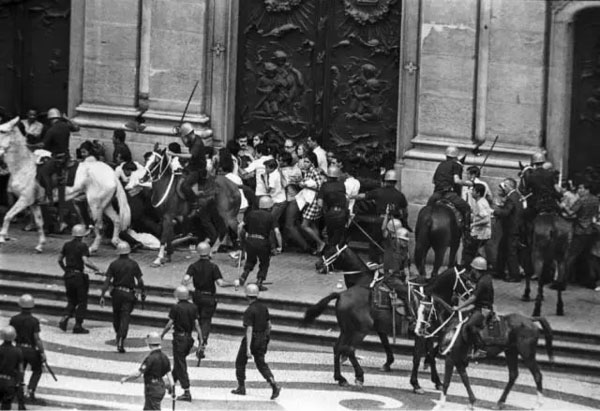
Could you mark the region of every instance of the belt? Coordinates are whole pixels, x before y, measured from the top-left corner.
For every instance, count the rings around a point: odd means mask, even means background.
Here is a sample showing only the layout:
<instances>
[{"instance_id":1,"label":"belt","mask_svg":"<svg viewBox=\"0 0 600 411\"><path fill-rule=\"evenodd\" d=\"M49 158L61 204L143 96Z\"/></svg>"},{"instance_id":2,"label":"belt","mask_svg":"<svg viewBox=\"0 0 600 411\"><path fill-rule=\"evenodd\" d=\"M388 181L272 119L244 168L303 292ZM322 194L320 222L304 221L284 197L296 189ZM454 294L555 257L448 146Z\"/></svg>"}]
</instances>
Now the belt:
<instances>
[{"instance_id":1,"label":"belt","mask_svg":"<svg viewBox=\"0 0 600 411\"><path fill-rule=\"evenodd\" d=\"M164 383L163 379L161 378L155 379L157 378L153 378L148 380L149 383Z\"/></svg>"},{"instance_id":2,"label":"belt","mask_svg":"<svg viewBox=\"0 0 600 411\"><path fill-rule=\"evenodd\" d=\"M267 331L262 331L264 332L253 332L252 335L255 336L259 337L262 336L267 336L269 335Z\"/></svg>"},{"instance_id":3,"label":"belt","mask_svg":"<svg viewBox=\"0 0 600 411\"><path fill-rule=\"evenodd\" d=\"M132 293L135 291L131 288L118 286L119 287L113 287L114 290L118 290L130 293Z\"/></svg>"},{"instance_id":4,"label":"belt","mask_svg":"<svg viewBox=\"0 0 600 411\"><path fill-rule=\"evenodd\" d=\"M192 336L192 332L173 332L174 335Z\"/></svg>"},{"instance_id":5,"label":"belt","mask_svg":"<svg viewBox=\"0 0 600 411\"><path fill-rule=\"evenodd\" d=\"M203 295L215 296L215 293L208 291L196 291L196 293Z\"/></svg>"},{"instance_id":6,"label":"belt","mask_svg":"<svg viewBox=\"0 0 600 411\"><path fill-rule=\"evenodd\" d=\"M8 375L0 374L0 379L7 380L11 381L14 380L14 377Z\"/></svg>"},{"instance_id":7,"label":"belt","mask_svg":"<svg viewBox=\"0 0 600 411\"><path fill-rule=\"evenodd\" d=\"M263 235L255 234L248 234L248 237L251 238L264 239L262 240L266 239Z\"/></svg>"},{"instance_id":8,"label":"belt","mask_svg":"<svg viewBox=\"0 0 600 411\"><path fill-rule=\"evenodd\" d=\"M345 209L342 207L338 206L334 206L329 208L329 211L342 211Z\"/></svg>"},{"instance_id":9,"label":"belt","mask_svg":"<svg viewBox=\"0 0 600 411\"><path fill-rule=\"evenodd\" d=\"M29 348L35 348L35 346L31 345L32 344L22 343L17 343L17 346Z\"/></svg>"}]
</instances>

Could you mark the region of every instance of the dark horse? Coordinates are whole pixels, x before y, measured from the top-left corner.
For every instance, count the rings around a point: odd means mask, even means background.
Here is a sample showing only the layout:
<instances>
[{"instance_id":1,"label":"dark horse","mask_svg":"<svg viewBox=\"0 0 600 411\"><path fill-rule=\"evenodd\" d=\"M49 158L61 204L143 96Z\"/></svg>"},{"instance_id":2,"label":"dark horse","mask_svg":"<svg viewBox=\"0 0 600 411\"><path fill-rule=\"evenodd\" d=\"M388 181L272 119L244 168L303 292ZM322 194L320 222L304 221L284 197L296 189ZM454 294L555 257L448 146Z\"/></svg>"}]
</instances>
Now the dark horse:
<instances>
[{"instance_id":1,"label":"dark horse","mask_svg":"<svg viewBox=\"0 0 600 411\"><path fill-rule=\"evenodd\" d=\"M179 186L183 177L173 172L171 166L172 158L164 148L153 152L146 165L148 174L152 180L152 194L151 198L152 206L157 209L162 221L161 237L160 239L161 245L158 256L152 265L160 265L164 263L166 250L166 261L170 261L170 256L173 251L172 243L174 235L174 221L176 217L186 216L188 212L188 205L183 196L179 192ZM216 208L217 213L223 224L218 225L228 228L232 232L237 233L237 215L241 201L238 187L224 176L209 177L204 188L206 193L215 193L207 198L202 199L203 208L202 212L209 213ZM219 238L223 238L226 232L219 232Z\"/></svg>"},{"instance_id":2,"label":"dark horse","mask_svg":"<svg viewBox=\"0 0 600 411\"><path fill-rule=\"evenodd\" d=\"M423 207L419 212L415 229L415 243L414 260L420 275L426 277L425 266L425 262L429 249L433 248L435 256L433 270L431 276L436 276L443 263L447 248L450 248L448 267L454 266L456 262L456 256L460 242L461 232L457 218L454 212L450 206L440 203Z\"/></svg>"},{"instance_id":3,"label":"dark horse","mask_svg":"<svg viewBox=\"0 0 600 411\"><path fill-rule=\"evenodd\" d=\"M547 354L552 362L553 358L552 343L552 331L546 319L539 317L528 318L520 314L509 314L501 316L501 321L505 321L507 334L502 344L489 345L485 347L488 357L494 357L504 351L509 373L509 380L497 404L498 409L503 409L507 397L518 376L518 359L519 355L532 374L536 384L538 395L538 407L543 400L542 389L542 375L536 360L536 351L539 335L539 328L534 324L538 321L541 325L545 336ZM422 301L418 311L417 324L414 331L420 335L425 335L428 328L430 333L440 324L444 324L437 333L442 344L449 342L449 346L445 351L445 373L440 405L444 405L454 369L456 368L467 391L471 410L476 400L472 390L466 370L470 345L466 340L461 329L463 324L462 313L455 312L443 298L434 298L432 303ZM425 319L439 317L439 323L430 323ZM432 316L432 311L437 312Z\"/></svg>"},{"instance_id":4,"label":"dark horse","mask_svg":"<svg viewBox=\"0 0 600 411\"><path fill-rule=\"evenodd\" d=\"M335 308L340 334L334 346L334 380L342 386L347 386L349 382L341 375L340 364L340 355L347 355L354 368L356 381L360 386L364 381L364 372L357 360L355 354L355 349L370 332L375 331L380 338L386 353L386 361L381 369L385 371L390 371L394 358L388 338L388 334L392 332L392 315L391 310L382 310L374 308L371 304L371 285L374 277L372 272L362 260L348 247L327 247L323 254L323 260L327 266L334 263L337 269L346 270L345 278L348 289L339 293L332 293L308 309L305 314L304 323L309 324L322 314L330 301L337 300ZM441 385L435 366L434 358L430 357L429 361L432 366L432 381L437 385ZM415 313L410 304L405 301L405 315L414 318ZM403 284L394 286L405 297L408 293L407 288ZM415 377L414 390L420 389Z\"/></svg>"},{"instance_id":5,"label":"dark horse","mask_svg":"<svg viewBox=\"0 0 600 411\"><path fill-rule=\"evenodd\" d=\"M567 254L572 238L572 223L558 214L550 213L540 213L534 219L530 228L531 260L533 268L533 275L538 277L538 286L533 315L535 317L540 316L543 297L543 286L553 281L554 268L556 268L557 299L556 314L560 316L564 315L564 310L562 294L566 284ZM520 164L521 170L520 175L521 179L519 191L525 194L528 190L528 180L532 169L530 166L524 167ZM526 275L526 285L523 300L529 301L531 278Z\"/></svg>"}]
</instances>

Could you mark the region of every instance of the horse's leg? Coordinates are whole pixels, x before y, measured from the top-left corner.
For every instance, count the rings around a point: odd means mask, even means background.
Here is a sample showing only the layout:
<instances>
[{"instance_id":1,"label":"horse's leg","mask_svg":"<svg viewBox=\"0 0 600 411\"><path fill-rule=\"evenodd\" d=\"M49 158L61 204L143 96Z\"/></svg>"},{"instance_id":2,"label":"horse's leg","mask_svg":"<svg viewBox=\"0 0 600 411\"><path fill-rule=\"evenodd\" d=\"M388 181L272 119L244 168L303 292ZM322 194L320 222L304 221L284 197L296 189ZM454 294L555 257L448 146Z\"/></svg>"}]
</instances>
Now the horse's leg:
<instances>
[{"instance_id":1,"label":"horse's leg","mask_svg":"<svg viewBox=\"0 0 600 411\"><path fill-rule=\"evenodd\" d=\"M445 369L443 385L441 395L440 394L439 406L442 407L445 405L447 392L450 384L455 364L451 357L451 353L446 356L445 363Z\"/></svg>"},{"instance_id":2,"label":"horse's leg","mask_svg":"<svg viewBox=\"0 0 600 411\"><path fill-rule=\"evenodd\" d=\"M161 243L157 257L151 264L154 268L162 265L165 261L165 251L173 236L173 224L172 219L173 217L169 214L164 214L162 220L162 226L160 243Z\"/></svg>"},{"instance_id":3,"label":"horse's leg","mask_svg":"<svg viewBox=\"0 0 600 411\"><path fill-rule=\"evenodd\" d=\"M411 375L410 382L413 388L413 392L422 395L426 393L420 386L418 380L418 370L420 363L422 357L425 350L425 339L421 337L415 336L413 352L412 359L412 370Z\"/></svg>"},{"instance_id":4,"label":"horse's leg","mask_svg":"<svg viewBox=\"0 0 600 411\"><path fill-rule=\"evenodd\" d=\"M531 277L526 270L525 275L525 288L524 293L521 298L522 302L523 301L529 302L531 300L530 295L530 287Z\"/></svg>"},{"instance_id":5,"label":"horse's leg","mask_svg":"<svg viewBox=\"0 0 600 411\"><path fill-rule=\"evenodd\" d=\"M102 219L103 210L100 204L89 201L88 197L88 203L90 208L90 212L92 219L94 222L94 229L95 237L89 249L90 253L94 253L98 251L100 244L102 236L103 230L103 217Z\"/></svg>"},{"instance_id":6,"label":"horse's leg","mask_svg":"<svg viewBox=\"0 0 600 411\"><path fill-rule=\"evenodd\" d=\"M434 256L435 254L433 269L431 274L431 278L436 277L443 263L443 260L445 256L446 251L446 247L444 246L436 246L434 249Z\"/></svg>"},{"instance_id":7,"label":"horse's leg","mask_svg":"<svg viewBox=\"0 0 600 411\"><path fill-rule=\"evenodd\" d=\"M542 375L538 365L535 359L535 348L537 344L537 341L535 341L529 346L531 347L528 352L529 355L525 356L522 352L523 363L527 366L531 373L534 379L536 386L537 392L536 409L540 409L543 407L544 395L543 397Z\"/></svg>"},{"instance_id":8,"label":"horse's leg","mask_svg":"<svg viewBox=\"0 0 600 411\"><path fill-rule=\"evenodd\" d=\"M26 195L21 195L18 199L5 215L3 221L2 228L0 231L0 244L5 242L9 227L11 222L13 218L30 205L26 199Z\"/></svg>"},{"instance_id":9,"label":"horse's leg","mask_svg":"<svg viewBox=\"0 0 600 411\"><path fill-rule=\"evenodd\" d=\"M46 239L44 231L44 223L42 213L39 205L34 204L29 207L34 218L35 223L37 228L39 237L38 238L38 244L35 249L36 251L40 253L43 251L43 247L46 242Z\"/></svg>"},{"instance_id":10,"label":"horse's leg","mask_svg":"<svg viewBox=\"0 0 600 411\"><path fill-rule=\"evenodd\" d=\"M564 316L564 307L562 297L562 292L561 290L557 290L557 300L556 315L559 316Z\"/></svg>"},{"instance_id":11,"label":"horse's leg","mask_svg":"<svg viewBox=\"0 0 600 411\"><path fill-rule=\"evenodd\" d=\"M472 390L467 372L466 373L466 368L462 363L461 365L457 365L457 370L466 389L468 394L469 400L469 409L474 409L474 404L476 400L476 399Z\"/></svg>"},{"instance_id":12,"label":"horse's leg","mask_svg":"<svg viewBox=\"0 0 600 411\"><path fill-rule=\"evenodd\" d=\"M394 357L389 341L387 334L384 332L378 332L378 333L386 354L386 361L382 367L381 370L385 372L390 372L391 370L391 365L394 361Z\"/></svg>"},{"instance_id":13,"label":"horse's leg","mask_svg":"<svg viewBox=\"0 0 600 411\"><path fill-rule=\"evenodd\" d=\"M426 361L429 360L430 369L431 375L431 380L434 384L437 391L442 389L442 384L439 377L437 370L436 363L436 356L438 349L433 347L433 340L428 339L425 346L426 350Z\"/></svg>"},{"instance_id":14,"label":"horse's leg","mask_svg":"<svg viewBox=\"0 0 600 411\"><path fill-rule=\"evenodd\" d=\"M454 267L456 263L456 257L460 243L460 239L457 241L453 241L450 247L449 257L448 266L450 268Z\"/></svg>"},{"instance_id":15,"label":"horse's leg","mask_svg":"<svg viewBox=\"0 0 600 411\"><path fill-rule=\"evenodd\" d=\"M340 363L341 349L341 343L343 334L341 332L340 335L334 344L334 380L337 381L340 386L347 386L348 384L347 380L342 376L341 371Z\"/></svg>"},{"instance_id":16,"label":"horse's leg","mask_svg":"<svg viewBox=\"0 0 600 411\"><path fill-rule=\"evenodd\" d=\"M547 264L545 264L545 251L540 249L542 245L540 244L534 239L532 250L532 256L533 270L534 276L537 276L538 286L538 290L535 301L535 305L533 313L533 316L539 316L541 311L541 305L543 298L543 285L545 278L546 274L546 270Z\"/></svg>"},{"instance_id":17,"label":"horse's leg","mask_svg":"<svg viewBox=\"0 0 600 411\"><path fill-rule=\"evenodd\" d=\"M120 241L119 235L121 231L120 218L113 206L109 203L104 210L104 214L112 221L113 225L113 232L112 236L111 243L116 247Z\"/></svg>"},{"instance_id":18,"label":"horse's leg","mask_svg":"<svg viewBox=\"0 0 600 411\"><path fill-rule=\"evenodd\" d=\"M362 387L364 383L364 371L357 360L354 347L351 347L351 348L348 353L348 357L355 371L355 383L358 387Z\"/></svg>"},{"instance_id":19,"label":"horse's leg","mask_svg":"<svg viewBox=\"0 0 600 411\"><path fill-rule=\"evenodd\" d=\"M518 366L518 352L516 347L509 347L505 352L506 357L506 361L509 371L509 379L507 384L495 408L498 409L503 409L508 395L514 384L519 375Z\"/></svg>"},{"instance_id":20,"label":"horse's leg","mask_svg":"<svg viewBox=\"0 0 600 411\"><path fill-rule=\"evenodd\" d=\"M534 310L532 316L537 317L541 315L541 307L543 299L543 280L542 275L540 272L540 276L538 279L538 288L536 297Z\"/></svg>"}]
</instances>

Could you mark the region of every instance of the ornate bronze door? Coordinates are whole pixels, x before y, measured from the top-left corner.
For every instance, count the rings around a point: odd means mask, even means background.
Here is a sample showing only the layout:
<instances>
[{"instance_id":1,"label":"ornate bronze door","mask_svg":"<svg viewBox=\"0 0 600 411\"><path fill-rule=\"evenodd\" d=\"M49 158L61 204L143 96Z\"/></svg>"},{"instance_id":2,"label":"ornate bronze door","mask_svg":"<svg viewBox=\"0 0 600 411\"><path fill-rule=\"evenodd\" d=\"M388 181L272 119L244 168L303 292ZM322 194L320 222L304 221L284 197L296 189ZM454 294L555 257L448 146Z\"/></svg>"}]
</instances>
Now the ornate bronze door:
<instances>
[{"instance_id":1,"label":"ornate bronze door","mask_svg":"<svg viewBox=\"0 0 600 411\"><path fill-rule=\"evenodd\" d=\"M600 113L600 9L590 9L580 16L576 21L573 81L571 128L569 144L569 174L571 178L589 166L600 167Z\"/></svg>"},{"instance_id":2,"label":"ornate bronze door","mask_svg":"<svg viewBox=\"0 0 600 411\"><path fill-rule=\"evenodd\" d=\"M371 163L380 163L383 155L394 157L397 115L400 25L400 2L395 0L245 0L240 2L238 77L236 103L236 134L269 133L273 136L301 139L311 135L321 136L325 147L356 154L371 159Z\"/></svg>"},{"instance_id":3,"label":"ornate bronze door","mask_svg":"<svg viewBox=\"0 0 600 411\"><path fill-rule=\"evenodd\" d=\"M69 42L70 16L70 0L0 0L0 74L0 106L12 114L22 114L29 108L36 108L40 111L45 111L52 106L66 111L68 94Z\"/></svg>"}]
</instances>

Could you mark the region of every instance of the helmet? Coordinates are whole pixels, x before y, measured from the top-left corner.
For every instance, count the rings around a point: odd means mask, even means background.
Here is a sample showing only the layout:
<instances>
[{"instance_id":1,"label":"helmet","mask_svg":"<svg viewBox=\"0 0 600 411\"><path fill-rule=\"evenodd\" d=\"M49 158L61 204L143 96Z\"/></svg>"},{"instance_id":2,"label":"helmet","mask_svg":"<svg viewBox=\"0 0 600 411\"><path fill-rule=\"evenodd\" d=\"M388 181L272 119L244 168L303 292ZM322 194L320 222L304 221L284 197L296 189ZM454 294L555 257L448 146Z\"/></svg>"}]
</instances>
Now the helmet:
<instances>
[{"instance_id":1,"label":"helmet","mask_svg":"<svg viewBox=\"0 0 600 411\"><path fill-rule=\"evenodd\" d=\"M265 70L268 72L273 72L277 70L277 66L275 64L268 62L267 61L264 65Z\"/></svg>"},{"instance_id":2,"label":"helmet","mask_svg":"<svg viewBox=\"0 0 600 411\"><path fill-rule=\"evenodd\" d=\"M531 164L540 164L545 162L546 160L546 158L545 153L541 152L535 152L531 157Z\"/></svg>"},{"instance_id":3,"label":"helmet","mask_svg":"<svg viewBox=\"0 0 600 411\"><path fill-rule=\"evenodd\" d=\"M61 113L58 109L54 108L52 108L48 110L47 115L47 119L54 119L59 118L61 117Z\"/></svg>"},{"instance_id":4,"label":"helmet","mask_svg":"<svg viewBox=\"0 0 600 411\"><path fill-rule=\"evenodd\" d=\"M156 332L152 332L148 334L147 333L146 342L149 345L160 345L161 343L161 339L160 335Z\"/></svg>"},{"instance_id":5,"label":"helmet","mask_svg":"<svg viewBox=\"0 0 600 411\"><path fill-rule=\"evenodd\" d=\"M185 300L189 299L189 291L186 286L180 285L175 289L174 294L175 298L179 300Z\"/></svg>"},{"instance_id":6,"label":"helmet","mask_svg":"<svg viewBox=\"0 0 600 411\"><path fill-rule=\"evenodd\" d=\"M206 256L210 255L211 249L211 247L209 243L205 241L201 242L200 242L197 247L197 252L198 252L200 256Z\"/></svg>"},{"instance_id":7,"label":"helmet","mask_svg":"<svg viewBox=\"0 0 600 411\"><path fill-rule=\"evenodd\" d=\"M403 226L402 223L399 219L395 218L394 218L389 220L386 226L386 228L389 232L393 233L400 228L404 227Z\"/></svg>"},{"instance_id":8,"label":"helmet","mask_svg":"<svg viewBox=\"0 0 600 411\"><path fill-rule=\"evenodd\" d=\"M3 340L11 342L15 340L17 335L14 327L10 325L0 330L1 335Z\"/></svg>"},{"instance_id":9,"label":"helmet","mask_svg":"<svg viewBox=\"0 0 600 411\"><path fill-rule=\"evenodd\" d=\"M401 240L403 240L408 241L409 239L408 235L409 231L405 228L398 228L395 233L395 237Z\"/></svg>"},{"instance_id":10,"label":"helmet","mask_svg":"<svg viewBox=\"0 0 600 411\"><path fill-rule=\"evenodd\" d=\"M180 137L183 137L188 135L194 132L195 131L193 127L190 122L185 122L179 127L179 131Z\"/></svg>"},{"instance_id":11,"label":"helmet","mask_svg":"<svg viewBox=\"0 0 600 411\"><path fill-rule=\"evenodd\" d=\"M472 262L471 263L471 267L477 270L483 271L487 269L487 262L485 258L481 257L477 256L479 257L474 258Z\"/></svg>"},{"instance_id":12,"label":"helmet","mask_svg":"<svg viewBox=\"0 0 600 411\"><path fill-rule=\"evenodd\" d=\"M386 172L384 176L384 181L397 181L397 175L396 171L392 169L387 171Z\"/></svg>"},{"instance_id":13,"label":"helmet","mask_svg":"<svg viewBox=\"0 0 600 411\"><path fill-rule=\"evenodd\" d=\"M262 209L268 209L273 207L273 201L271 197L269 196L261 196L259 200L259 208Z\"/></svg>"},{"instance_id":14,"label":"helmet","mask_svg":"<svg viewBox=\"0 0 600 411\"><path fill-rule=\"evenodd\" d=\"M129 254L131 253L131 249L129 244L127 242L123 241L122 241L118 243L116 250L117 255L124 255Z\"/></svg>"},{"instance_id":15,"label":"helmet","mask_svg":"<svg viewBox=\"0 0 600 411\"><path fill-rule=\"evenodd\" d=\"M81 224L76 224L76 225L72 227L72 236L75 237L84 237L88 235L89 234L89 230L85 225Z\"/></svg>"},{"instance_id":16,"label":"helmet","mask_svg":"<svg viewBox=\"0 0 600 411\"><path fill-rule=\"evenodd\" d=\"M327 172L327 176L333 178L337 178L341 177L341 171L339 167L334 165L332 165L328 167Z\"/></svg>"},{"instance_id":17,"label":"helmet","mask_svg":"<svg viewBox=\"0 0 600 411\"><path fill-rule=\"evenodd\" d=\"M18 305L22 308L33 308L35 304L34 302L34 298L29 294L24 294L19 298Z\"/></svg>"},{"instance_id":18,"label":"helmet","mask_svg":"<svg viewBox=\"0 0 600 411\"><path fill-rule=\"evenodd\" d=\"M459 154L458 148L454 146L448 146L445 153L446 157L455 158L457 158Z\"/></svg>"},{"instance_id":19,"label":"helmet","mask_svg":"<svg viewBox=\"0 0 600 411\"><path fill-rule=\"evenodd\" d=\"M245 289L245 293L247 297L258 297L259 293L259 287L255 284L253 283L251 283L247 285Z\"/></svg>"}]
</instances>

